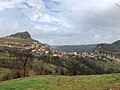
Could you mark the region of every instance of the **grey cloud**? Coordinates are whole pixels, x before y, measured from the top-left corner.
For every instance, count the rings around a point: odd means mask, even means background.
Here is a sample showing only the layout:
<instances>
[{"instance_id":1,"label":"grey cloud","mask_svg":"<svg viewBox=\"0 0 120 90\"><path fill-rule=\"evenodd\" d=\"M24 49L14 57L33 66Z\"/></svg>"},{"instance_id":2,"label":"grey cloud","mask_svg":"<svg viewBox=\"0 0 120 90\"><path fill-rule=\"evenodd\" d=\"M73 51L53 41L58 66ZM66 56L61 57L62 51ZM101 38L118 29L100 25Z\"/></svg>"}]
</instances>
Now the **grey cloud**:
<instances>
[{"instance_id":1,"label":"grey cloud","mask_svg":"<svg viewBox=\"0 0 120 90\"><path fill-rule=\"evenodd\" d=\"M53 44L58 44L56 45L63 44L83 44L96 43L100 43L105 42L110 43L116 40L120 39L120 15L120 8L116 6L114 2L111 0L100 1L96 0L87 1L85 0L63 0L57 1L57 5L61 5L56 7L56 5L50 4L48 5L47 3L47 8L46 8L41 0L36 1L34 0L29 0L27 3L28 7L22 4L18 3L17 3L16 7L12 8L3 10L5 11L0 11L0 18L2 18L0 21L0 35L2 36L20 31L24 31L28 30L31 33L32 37L44 43ZM60 12L53 12L50 10L58 11ZM33 8L29 8L30 5ZM51 1L55 2L52 0L51 0ZM45 21L45 22L42 21L46 20ZM38 28L35 27L38 26ZM48 6L51 5L53 6ZM55 3L56 4L56 0Z\"/></svg>"}]
</instances>

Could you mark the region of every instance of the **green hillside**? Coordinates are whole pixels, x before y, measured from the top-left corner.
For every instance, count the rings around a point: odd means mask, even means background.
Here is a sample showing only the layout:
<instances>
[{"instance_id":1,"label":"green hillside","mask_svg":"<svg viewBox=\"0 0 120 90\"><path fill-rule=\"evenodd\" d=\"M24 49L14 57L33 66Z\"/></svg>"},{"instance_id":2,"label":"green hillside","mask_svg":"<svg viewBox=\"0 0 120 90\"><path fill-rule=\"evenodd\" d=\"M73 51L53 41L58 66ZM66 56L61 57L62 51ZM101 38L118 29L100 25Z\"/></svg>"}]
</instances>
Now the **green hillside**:
<instances>
[{"instance_id":1,"label":"green hillside","mask_svg":"<svg viewBox=\"0 0 120 90\"><path fill-rule=\"evenodd\" d=\"M22 44L29 44L35 41L35 40L32 39L30 34L26 31L24 32L19 32L15 34L10 35L5 37L0 38L0 44L5 44L9 42L12 42Z\"/></svg>"},{"instance_id":2,"label":"green hillside","mask_svg":"<svg viewBox=\"0 0 120 90\"><path fill-rule=\"evenodd\" d=\"M22 78L10 81L5 81L0 83L0 90L120 90L120 74L111 74L107 75L98 75L82 76L41 76L25 78Z\"/></svg>"},{"instance_id":3,"label":"green hillside","mask_svg":"<svg viewBox=\"0 0 120 90\"><path fill-rule=\"evenodd\" d=\"M10 72L10 69L6 68L1 68L0 66L0 81L6 80L5 79ZM0 88L0 90L1 90L1 89Z\"/></svg>"},{"instance_id":4,"label":"green hillside","mask_svg":"<svg viewBox=\"0 0 120 90\"><path fill-rule=\"evenodd\" d=\"M100 50L105 51L111 51L116 52L114 51L119 52L120 50L120 40L114 42L111 44L102 43L104 44L98 44L96 48L94 49L98 50L102 51Z\"/></svg>"},{"instance_id":5,"label":"green hillside","mask_svg":"<svg viewBox=\"0 0 120 90\"><path fill-rule=\"evenodd\" d=\"M5 44L7 42L11 42L23 44L29 44L33 42L33 40L31 39L21 39L15 38L17 39L7 38L0 38L0 44Z\"/></svg>"}]
</instances>

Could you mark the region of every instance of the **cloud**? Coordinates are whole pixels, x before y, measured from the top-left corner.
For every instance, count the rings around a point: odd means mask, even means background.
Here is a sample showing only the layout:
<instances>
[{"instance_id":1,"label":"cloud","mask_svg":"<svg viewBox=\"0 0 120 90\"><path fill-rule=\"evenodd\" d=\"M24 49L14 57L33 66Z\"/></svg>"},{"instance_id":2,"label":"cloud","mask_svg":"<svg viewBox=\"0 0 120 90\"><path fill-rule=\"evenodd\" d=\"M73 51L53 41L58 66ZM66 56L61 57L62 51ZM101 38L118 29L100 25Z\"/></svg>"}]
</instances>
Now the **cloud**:
<instances>
[{"instance_id":1,"label":"cloud","mask_svg":"<svg viewBox=\"0 0 120 90\"><path fill-rule=\"evenodd\" d=\"M120 35L120 29L119 31L120 25L119 26L120 20L120 16L119 18L120 12L120 8L115 5L115 3L120 3L119 0L106 0L102 1L94 0L86 1L88 0L1 0L0 3L0 31L0 35L3 36L20 31L24 31L28 30L32 35L35 39L39 40L44 43L53 44L58 44L56 45L63 44L81 44L98 43L105 42L110 43L120 38L119 33Z\"/></svg>"},{"instance_id":2,"label":"cloud","mask_svg":"<svg viewBox=\"0 0 120 90\"><path fill-rule=\"evenodd\" d=\"M8 8L11 9L9 8L14 8L15 5L23 1L24 0L0 0L0 11Z\"/></svg>"}]
</instances>

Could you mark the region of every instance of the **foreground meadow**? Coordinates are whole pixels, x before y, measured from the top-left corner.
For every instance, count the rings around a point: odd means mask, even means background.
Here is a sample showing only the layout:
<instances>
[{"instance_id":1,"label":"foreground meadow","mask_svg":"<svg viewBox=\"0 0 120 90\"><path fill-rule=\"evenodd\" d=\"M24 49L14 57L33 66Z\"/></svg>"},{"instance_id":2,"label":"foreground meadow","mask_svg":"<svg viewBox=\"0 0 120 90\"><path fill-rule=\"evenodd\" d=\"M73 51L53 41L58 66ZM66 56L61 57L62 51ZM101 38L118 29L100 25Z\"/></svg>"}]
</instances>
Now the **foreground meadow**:
<instances>
[{"instance_id":1,"label":"foreground meadow","mask_svg":"<svg viewBox=\"0 0 120 90\"><path fill-rule=\"evenodd\" d=\"M110 74L106 75L99 75L77 76L56 76L52 75L44 76L39 76L33 77L23 78L7 81L0 82L0 90L120 90L120 74Z\"/></svg>"}]
</instances>

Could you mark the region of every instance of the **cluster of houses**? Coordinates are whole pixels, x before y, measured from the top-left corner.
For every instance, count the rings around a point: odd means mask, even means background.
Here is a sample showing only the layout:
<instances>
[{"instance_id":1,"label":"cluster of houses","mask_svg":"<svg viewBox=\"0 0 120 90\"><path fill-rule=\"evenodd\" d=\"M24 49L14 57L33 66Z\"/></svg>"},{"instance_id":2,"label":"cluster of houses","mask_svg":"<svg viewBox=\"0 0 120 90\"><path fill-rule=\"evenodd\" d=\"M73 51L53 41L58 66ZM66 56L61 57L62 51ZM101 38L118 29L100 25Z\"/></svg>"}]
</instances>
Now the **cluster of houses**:
<instances>
[{"instance_id":1,"label":"cluster of houses","mask_svg":"<svg viewBox=\"0 0 120 90\"><path fill-rule=\"evenodd\" d=\"M100 58L104 59L108 58L113 60L118 61L120 62L120 59L115 57L114 56L116 55L110 56L112 55L107 55L103 53L100 53L86 52L79 53L75 52L66 52L60 51L50 47L49 45L45 45L40 43L36 41L29 44L21 44L17 42L7 42L3 45L1 44L0 46L4 46L12 48L28 49L31 49L31 53L32 52L34 56L49 55L53 56L54 57L58 57L66 59L71 59L69 58L77 56L80 57L85 57L94 58L99 59L97 58L102 59Z\"/></svg>"},{"instance_id":2,"label":"cluster of houses","mask_svg":"<svg viewBox=\"0 0 120 90\"><path fill-rule=\"evenodd\" d=\"M97 53L89 52L90 53L86 52L80 53L74 52L70 52L70 53L57 50L53 48L52 48L48 45L42 44L36 41L35 42L28 44L22 44L15 42L6 42L4 46L11 47L12 48L13 47L14 48L15 47L23 49L32 49L32 53L36 56L39 56L45 54L47 55L50 54L53 56L62 58L66 58L67 59L71 57L71 56L76 57L74 56L85 57L95 58L99 56L100 59L100 55L96 54Z\"/></svg>"}]
</instances>

